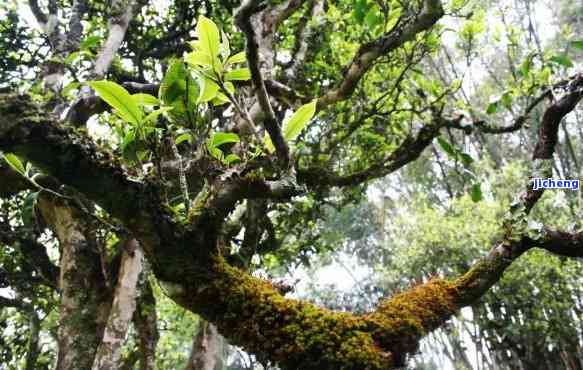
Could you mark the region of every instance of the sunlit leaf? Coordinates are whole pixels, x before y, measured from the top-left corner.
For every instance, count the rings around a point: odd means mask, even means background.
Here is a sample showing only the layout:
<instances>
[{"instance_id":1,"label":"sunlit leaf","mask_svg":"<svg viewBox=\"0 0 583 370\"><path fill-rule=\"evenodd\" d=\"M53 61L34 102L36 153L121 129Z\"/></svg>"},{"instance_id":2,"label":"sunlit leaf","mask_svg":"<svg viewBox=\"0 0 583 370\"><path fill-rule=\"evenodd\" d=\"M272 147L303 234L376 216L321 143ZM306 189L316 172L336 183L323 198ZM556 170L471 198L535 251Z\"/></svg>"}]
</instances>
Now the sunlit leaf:
<instances>
[{"instance_id":1,"label":"sunlit leaf","mask_svg":"<svg viewBox=\"0 0 583 370\"><path fill-rule=\"evenodd\" d=\"M185 59L184 57L185 62L191 65L196 66L211 67L212 65L212 59L210 55L201 51L194 51L185 55Z\"/></svg>"},{"instance_id":2,"label":"sunlit leaf","mask_svg":"<svg viewBox=\"0 0 583 370\"><path fill-rule=\"evenodd\" d=\"M283 136L288 142L296 138L306 126L314 116L316 109L316 100L313 101L300 107L283 125Z\"/></svg>"},{"instance_id":3,"label":"sunlit leaf","mask_svg":"<svg viewBox=\"0 0 583 370\"><path fill-rule=\"evenodd\" d=\"M216 148L224 144L229 143L237 143L241 140L237 134L233 133L218 132L213 134L211 138L209 143L209 147L214 148Z\"/></svg>"},{"instance_id":4,"label":"sunlit leaf","mask_svg":"<svg viewBox=\"0 0 583 370\"><path fill-rule=\"evenodd\" d=\"M159 100L155 97L149 94L141 93L136 93L138 94L133 94L132 96L139 106L156 106L160 105L160 104Z\"/></svg>"},{"instance_id":5,"label":"sunlit leaf","mask_svg":"<svg viewBox=\"0 0 583 370\"><path fill-rule=\"evenodd\" d=\"M275 148L271 139L271 138L267 132L265 132L264 139L264 145L266 149L269 153L273 153L275 152Z\"/></svg>"},{"instance_id":6,"label":"sunlit leaf","mask_svg":"<svg viewBox=\"0 0 583 370\"><path fill-rule=\"evenodd\" d=\"M138 124L142 118L142 113L137 103L125 88L111 81L102 80L100 81L96 81L88 82L88 85L95 90L98 95L109 105L114 108L116 114L125 121L134 124Z\"/></svg>"},{"instance_id":7,"label":"sunlit leaf","mask_svg":"<svg viewBox=\"0 0 583 370\"><path fill-rule=\"evenodd\" d=\"M183 133L177 137L175 141L176 145L178 145L183 142L186 141L187 141L190 143L192 143L193 139L191 134L189 133Z\"/></svg>"},{"instance_id":8,"label":"sunlit leaf","mask_svg":"<svg viewBox=\"0 0 583 370\"><path fill-rule=\"evenodd\" d=\"M227 63L227 64L231 65L233 64L242 63L246 62L246 55L245 51L242 51L228 58Z\"/></svg>"},{"instance_id":9,"label":"sunlit leaf","mask_svg":"<svg viewBox=\"0 0 583 370\"><path fill-rule=\"evenodd\" d=\"M199 47L202 52L209 55L212 63L216 63L218 59L220 44L220 34L218 28L215 23L211 20L201 15L198 20L196 27L196 32L198 36L199 42Z\"/></svg>"},{"instance_id":10,"label":"sunlit leaf","mask_svg":"<svg viewBox=\"0 0 583 370\"><path fill-rule=\"evenodd\" d=\"M230 102L230 101L226 95L220 92L218 92L216 96L211 100L211 103L215 106L217 106L225 104Z\"/></svg>"},{"instance_id":11,"label":"sunlit leaf","mask_svg":"<svg viewBox=\"0 0 583 370\"><path fill-rule=\"evenodd\" d=\"M199 82L200 94L197 100L198 103L204 103L210 101L216 97L220 89L218 85L213 81L205 77L201 76L196 80Z\"/></svg>"},{"instance_id":12,"label":"sunlit leaf","mask_svg":"<svg viewBox=\"0 0 583 370\"><path fill-rule=\"evenodd\" d=\"M23 164L18 157L11 153L7 153L3 154L3 158L4 158L11 168L23 176L26 176L26 173L25 168Z\"/></svg>"},{"instance_id":13,"label":"sunlit leaf","mask_svg":"<svg viewBox=\"0 0 583 370\"><path fill-rule=\"evenodd\" d=\"M224 77L226 81L233 81L237 80L242 81L248 80L251 78L251 74L249 69L247 68L238 68L240 69L235 69L227 72Z\"/></svg>"}]
</instances>

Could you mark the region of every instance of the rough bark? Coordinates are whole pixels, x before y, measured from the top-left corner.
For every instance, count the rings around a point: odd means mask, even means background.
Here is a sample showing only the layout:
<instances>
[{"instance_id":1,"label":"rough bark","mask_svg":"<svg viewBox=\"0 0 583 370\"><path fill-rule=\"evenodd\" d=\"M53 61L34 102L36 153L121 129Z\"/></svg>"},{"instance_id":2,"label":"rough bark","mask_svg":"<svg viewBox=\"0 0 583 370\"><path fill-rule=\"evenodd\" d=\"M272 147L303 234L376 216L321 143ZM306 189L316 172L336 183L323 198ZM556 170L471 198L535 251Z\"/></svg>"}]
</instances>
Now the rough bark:
<instances>
[{"instance_id":1,"label":"rough bark","mask_svg":"<svg viewBox=\"0 0 583 370\"><path fill-rule=\"evenodd\" d=\"M276 361L282 369L386 369L403 365L409 354L416 352L419 339L442 324L461 307L475 302L499 280L507 267L522 254L534 247L545 247L547 241L552 244L559 239L565 242L552 252L583 250L580 236L546 233L525 227L527 216L542 194L542 190L533 190L530 185L511 207L503 221L504 236L484 258L476 263L467 273L454 280L435 279L413 287L381 302L374 312L359 316L344 312L333 312L302 301L284 298L271 284L226 263L220 253L225 246L220 244L221 231L226 217L240 200L264 196L282 196L280 191L259 193L250 186L258 181L267 186L267 181L241 177L233 179L215 179L198 198L186 225L173 219L159 199L157 183L145 181L138 183L129 180L117 165L97 150L94 145L75 134L62 129L40 114L30 103L14 106L14 100L0 98L0 149L12 151L53 174L63 183L78 189L119 219L140 241L156 275L174 300L214 324L234 344L242 346L263 361ZM562 118L575 106L583 94L583 75L577 77L565 97L553 102L542 118L539 140L533 158L533 177L549 177L556 141L556 131ZM63 244L70 244L79 249L87 243L76 229L82 226L71 221L71 209L63 206L53 208L53 220L66 220L56 223L55 228ZM71 269L71 259L64 256L61 276Z\"/></svg>"},{"instance_id":2,"label":"rough bark","mask_svg":"<svg viewBox=\"0 0 583 370\"><path fill-rule=\"evenodd\" d=\"M139 294L136 301L137 305L133 318L138 338L139 348L139 352L140 370L155 370L156 349L159 338L159 334L157 326L156 301L146 273L144 273L140 279L139 286Z\"/></svg>"},{"instance_id":3,"label":"rough bark","mask_svg":"<svg viewBox=\"0 0 583 370\"><path fill-rule=\"evenodd\" d=\"M110 295L102 272L101 259L95 238L95 227L86 215L63 199L58 199L50 195L41 197L39 205L43 218L55 233L59 241L61 256L59 285L61 296L60 312L58 334L58 349L57 370L90 369L101 338L110 305Z\"/></svg>"},{"instance_id":4,"label":"rough bark","mask_svg":"<svg viewBox=\"0 0 583 370\"><path fill-rule=\"evenodd\" d=\"M202 320L201 319L199 326L199 331L194 338L190 355L185 370L223 370L223 365L222 357L223 351L224 341L214 325Z\"/></svg>"},{"instance_id":5,"label":"rough bark","mask_svg":"<svg viewBox=\"0 0 583 370\"><path fill-rule=\"evenodd\" d=\"M113 370L119 367L121 347L125 340L128 328L136 307L137 285L143 266L143 253L141 248L135 239L131 239L127 243L126 247L122 253L121 264L117 284L115 289L113 301L106 327L92 367L93 370Z\"/></svg>"}]
</instances>

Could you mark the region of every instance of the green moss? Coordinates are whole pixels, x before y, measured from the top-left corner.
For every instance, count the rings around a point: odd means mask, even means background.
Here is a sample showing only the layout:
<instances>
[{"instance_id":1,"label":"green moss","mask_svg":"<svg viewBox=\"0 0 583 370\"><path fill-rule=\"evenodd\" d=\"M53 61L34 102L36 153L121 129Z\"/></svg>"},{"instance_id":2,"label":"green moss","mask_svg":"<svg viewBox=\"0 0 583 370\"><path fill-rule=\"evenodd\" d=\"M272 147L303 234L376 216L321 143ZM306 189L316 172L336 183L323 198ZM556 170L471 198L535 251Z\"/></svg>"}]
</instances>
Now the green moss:
<instances>
[{"instance_id":1,"label":"green moss","mask_svg":"<svg viewBox=\"0 0 583 370\"><path fill-rule=\"evenodd\" d=\"M227 264L220 258L215 261L214 270L204 277L198 277L196 288L186 290L199 292L194 296L174 297L177 301L199 313L206 319L215 323L231 343L241 346L257 355L259 359L276 361L282 369L356 369L389 369L402 364L407 355L416 350L419 338L445 321L454 310L453 299L457 290L452 283L442 280L434 280L397 295L383 302L375 312L362 316L357 316L350 313L331 311L303 301L285 298L277 292L269 282L251 276Z\"/></svg>"}]
</instances>

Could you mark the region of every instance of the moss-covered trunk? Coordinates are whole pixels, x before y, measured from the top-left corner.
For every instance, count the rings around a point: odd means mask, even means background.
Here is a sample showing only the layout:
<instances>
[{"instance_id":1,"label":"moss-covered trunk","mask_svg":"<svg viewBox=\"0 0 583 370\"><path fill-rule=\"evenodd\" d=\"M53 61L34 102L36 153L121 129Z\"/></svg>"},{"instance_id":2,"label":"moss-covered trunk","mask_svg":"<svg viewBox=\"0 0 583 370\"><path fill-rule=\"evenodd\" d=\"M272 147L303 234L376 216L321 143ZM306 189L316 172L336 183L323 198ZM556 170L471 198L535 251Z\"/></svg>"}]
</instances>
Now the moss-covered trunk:
<instances>
[{"instance_id":1,"label":"moss-covered trunk","mask_svg":"<svg viewBox=\"0 0 583 370\"><path fill-rule=\"evenodd\" d=\"M59 287L61 295L61 301L58 334L58 349L57 370L67 370L90 369L103 332L111 301L111 296L102 271L101 258L97 242L95 238L95 228L89 218L75 207L70 205L64 199L57 199L51 196L42 196L39 205L43 217L50 227L56 234L59 241L61 254Z\"/></svg>"}]
</instances>

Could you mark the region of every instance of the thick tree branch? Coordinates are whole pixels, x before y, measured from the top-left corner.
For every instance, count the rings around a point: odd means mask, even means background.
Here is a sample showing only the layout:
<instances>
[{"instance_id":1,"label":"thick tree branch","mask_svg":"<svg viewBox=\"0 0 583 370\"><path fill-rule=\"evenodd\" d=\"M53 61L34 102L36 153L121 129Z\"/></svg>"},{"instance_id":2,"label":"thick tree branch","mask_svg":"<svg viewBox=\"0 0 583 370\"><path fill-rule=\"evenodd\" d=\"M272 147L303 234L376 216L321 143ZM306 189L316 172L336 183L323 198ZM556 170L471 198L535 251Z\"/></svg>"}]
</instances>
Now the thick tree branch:
<instances>
[{"instance_id":1,"label":"thick tree branch","mask_svg":"<svg viewBox=\"0 0 583 370\"><path fill-rule=\"evenodd\" d=\"M98 151L90 140L56 124L54 119L30 101L29 97L12 95L0 95L0 150L12 152L33 163L38 168L52 175L64 184L76 188L115 216L126 221L137 216L143 211L142 202L146 188L143 184L128 179L123 170L109 154Z\"/></svg>"},{"instance_id":2,"label":"thick tree branch","mask_svg":"<svg viewBox=\"0 0 583 370\"><path fill-rule=\"evenodd\" d=\"M532 231L526 227L528 214L540 196L535 198L528 195L533 191L530 185L511 207L503 223L505 235L486 257L479 261L464 275L451 281L435 279L406 291L382 302L374 312L361 316L326 311L307 303L283 298L273 287L230 266L219 258L214 262L211 275L197 276L198 287L195 293L192 289L175 289L172 297L186 307L199 313L208 320L217 324L220 330L232 343L242 345L261 359L276 360L283 369L321 369L354 368L385 369L402 365L409 354L416 350L418 340L432 330L440 326L459 308L474 303L499 280L507 267L528 249L539 246L574 254L581 237L548 232L541 238L531 239ZM559 122L580 97L579 88L573 84L571 91L548 108L541 123L540 147L552 152L556 143L552 139ZM536 163L533 165L535 173L549 170ZM304 338L322 338L317 341L304 340Z\"/></svg>"}]
</instances>

